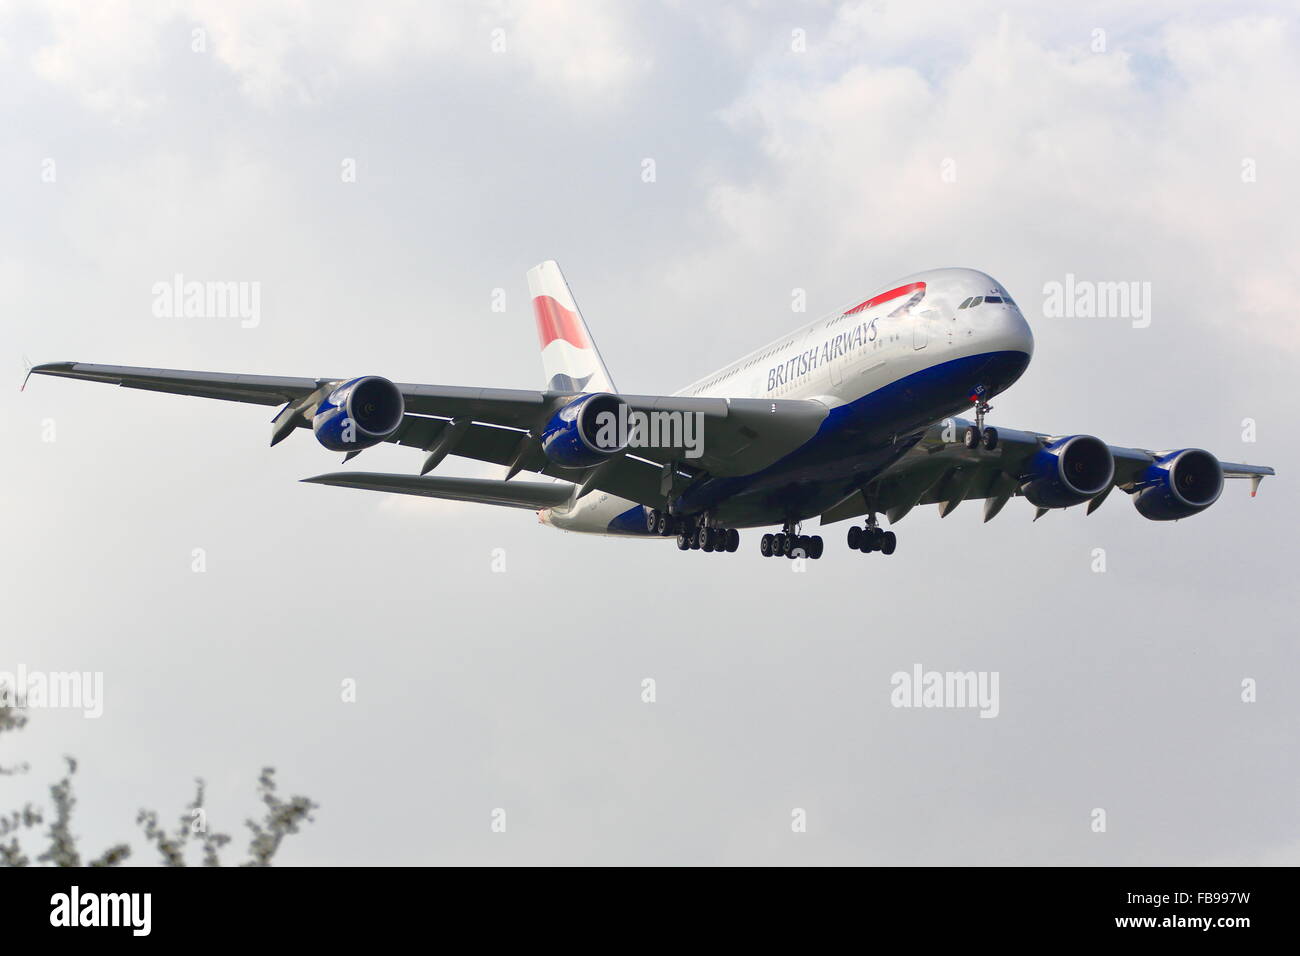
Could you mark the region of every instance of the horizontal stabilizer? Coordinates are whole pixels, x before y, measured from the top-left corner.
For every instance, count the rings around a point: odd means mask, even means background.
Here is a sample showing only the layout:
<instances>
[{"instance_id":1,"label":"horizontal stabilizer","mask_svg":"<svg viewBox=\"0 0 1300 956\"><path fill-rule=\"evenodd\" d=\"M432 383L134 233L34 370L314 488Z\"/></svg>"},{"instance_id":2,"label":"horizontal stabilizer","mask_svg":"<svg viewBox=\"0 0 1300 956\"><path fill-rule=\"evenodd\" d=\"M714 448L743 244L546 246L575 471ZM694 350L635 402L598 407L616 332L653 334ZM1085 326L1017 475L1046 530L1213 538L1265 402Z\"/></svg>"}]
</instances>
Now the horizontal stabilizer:
<instances>
[{"instance_id":1,"label":"horizontal stabilizer","mask_svg":"<svg viewBox=\"0 0 1300 956\"><path fill-rule=\"evenodd\" d=\"M338 472L307 478L303 482L506 506L533 510L558 506L568 501L573 491L573 484L445 477L424 477L401 474Z\"/></svg>"}]
</instances>

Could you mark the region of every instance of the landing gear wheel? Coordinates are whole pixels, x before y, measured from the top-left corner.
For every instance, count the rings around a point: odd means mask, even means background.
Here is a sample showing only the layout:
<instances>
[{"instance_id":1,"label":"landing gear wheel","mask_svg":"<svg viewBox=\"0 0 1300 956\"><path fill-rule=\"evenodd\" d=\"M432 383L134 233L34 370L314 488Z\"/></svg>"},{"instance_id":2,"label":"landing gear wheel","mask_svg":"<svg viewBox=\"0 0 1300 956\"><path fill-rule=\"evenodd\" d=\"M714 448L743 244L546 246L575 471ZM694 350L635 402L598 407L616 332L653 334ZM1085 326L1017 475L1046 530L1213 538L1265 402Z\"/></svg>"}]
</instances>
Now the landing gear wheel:
<instances>
[{"instance_id":1,"label":"landing gear wheel","mask_svg":"<svg viewBox=\"0 0 1300 956\"><path fill-rule=\"evenodd\" d=\"M879 549L885 555L893 554L896 548L897 537L895 533L891 531L881 533Z\"/></svg>"},{"instance_id":2,"label":"landing gear wheel","mask_svg":"<svg viewBox=\"0 0 1300 956\"><path fill-rule=\"evenodd\" d=\"M855 525L848 530L847 539L848 547L853 550L858 550L861 544L863 530Z\"/></svg>"},{"instance_id":3,"label":"landing gear wheel","mask_svg":"<svg viewBox=\"0 0 1300 956\"><path fill-rule=\"evenodd\" d=\"M820 559L823 553L824 547L823 538L819 535L815 535L810 538L809 551L809 557L814 560Z\"/></svg>"},{"instance_id":4,"label":"landing gear wheel","mask_svg":"<svg viewBox=\"0 0 1300 956\"><path fill-rule=\"evenodd\" d=\"M676 536L677 545L678 549L683 551L691 549L690 537L684 532L679 532Z\"/></svg>"},{"instance_id":5,"label":"landing gear wheel","mask_svg":"<svg viewBox=\"0 0 1300 956\"><path fill-rule=\"evenodd\" d=\"M646 512L646 525L647 531L653 534L659 533L659 517L660 513L656 510L650 510Z\"/></svg>"},{"instance_id":6,"label":"landing gear wheel","mask_svg":"<svg viewBox=\"0 0 1300 956\"><path fill-rule=\"evenodd\" d=\"M976 426L972 425L967 427L965 431L964 442L966 447L973 450L979 447L982 439L981 430Z\"/></svg>"},{"instance_id":7,"label":"landing gear wheel","mask_svg":"<svg viewBox=\"0 0 1300 956\"><path fill-rule=\"evenodd\" d=\"M691 550L700 550L703 542L703 528L695 528L690 534Z\"/></svg>"},{"instance_id":8,"label":"landing gear wheel","mask_svg":"<svg viewBox=\"0 0 1300 956\"><path fill-rule=\"evenodd\" d=\"M787 534L780 532L774 535L773 548L773 554L778 557L786 555L789 540Z\"/></svg>"},{"instance_id":9,"label":"landing gear wheel","mask_svg":"<svg viewBox=\"0 0 1300 956\"><path fill-rule=\"evenodd\" d=\"M988 451L992 451L996 449L998 444L998 433L996 428L990 426L983 430L982 444L984 449Z\"/></svg>"},{"instance_id":10,"label":"landing gear wheel","mask_svg":"<svg viewBox=\"0 0 1300 956\"><path fill-rule=\"evenodd\" d=\"M708 552L714 551L715 535L712 529L706 528L702 528L699 533L701 542L701 550Z\"/></svg>"},{"instance_id":11,"label":"landing gear wheel","mask_svg":"<svg viewBox=\"0 0 1300 956\"><path fill-rule=\"evenodd\" d=\"M740 538L738 530L734 529L729 529L726 533L726 552L733 553L738 550L740 543Z\"/></svg>"},{"instance_id":12,"label":"landing gear wheel","mask_svg":"<svg viewBox=\"0 0 1300 956\"><path fill-rule=\"evenodd\" d=\"M864 528L860 541L859 550L864 554L879 550L881 533L878 528Z\"/></svg>"},{"instance_id":13,"label":"landing gear wheel","mask_svg":"<svg viewBox=\"0 0 1300 956\"><path fill-rule=\"evenodd\" d=\"M769 557L773 556L774 550L774 535L767 533L760 538L760 552L763 557Z\"/></svg>"}]
</instances>

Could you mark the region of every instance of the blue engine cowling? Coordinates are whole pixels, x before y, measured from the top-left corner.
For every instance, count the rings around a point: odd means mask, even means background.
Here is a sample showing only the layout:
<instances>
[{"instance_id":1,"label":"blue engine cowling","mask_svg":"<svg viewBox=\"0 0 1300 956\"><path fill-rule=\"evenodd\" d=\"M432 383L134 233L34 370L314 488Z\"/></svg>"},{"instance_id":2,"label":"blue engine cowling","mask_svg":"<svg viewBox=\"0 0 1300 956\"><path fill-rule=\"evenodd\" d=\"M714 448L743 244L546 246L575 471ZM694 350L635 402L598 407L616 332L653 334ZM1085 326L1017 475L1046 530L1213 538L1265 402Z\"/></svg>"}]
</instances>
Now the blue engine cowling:
<instances>
[{"instance_id":1,"label":"blue engine cowling","mask_svg":"<svg viewBox=\"0 0 1300 956\"><path fill-rule=\"evenodd\" d=\"M553 415L540 436L542 447L549 460L560 467L583 468L598 464L627 447L628 437L625 433L629 417L622 410L627 404L620 398L610 393L593 393L568 404Z\"/></svg>"},{"instance_id":2,"label":"blue engine cowling","mask_svg":"<svg viewBox=\"0 0 1300 956\"><path fill-rule=\"evenodd\" d=\"M1203 511L1217 500L1223 488L1223 473L1221 464L1215 456L1201 449L1185 449L1160 455L1139 477L1133 503L1140 514L1151 520L1178 520Z\"/></svg>"},{"instance_id":3,"label":"blue engine cowling","mask_svg":"<svg viewBox=\"0 0 1300 956\"><path fill-rule=\"evenodd\" d=\"M1025 473L1021 477L1021 491L1030 502L1040 508L1064 508L1087 501L1109 488L1114 476L1114 459L1107 445L1093 436L1077 435L1055 441L1036 452L1030 459Z\"/></svg>"},{"instance_id":4,"label":"blue engine cowling","mask_svg":"<svg viewBox=\"0 0 1300 956\"><path fill-rule=\"evenodd\" d=\"M334 389L318 406L312 424L317 440L329 450L347 452L358 451L380 443L396 431L404 416L404 402L401 392L390 380L377 376L365 376L345 382Z\"/></svg>"}]
</instances>

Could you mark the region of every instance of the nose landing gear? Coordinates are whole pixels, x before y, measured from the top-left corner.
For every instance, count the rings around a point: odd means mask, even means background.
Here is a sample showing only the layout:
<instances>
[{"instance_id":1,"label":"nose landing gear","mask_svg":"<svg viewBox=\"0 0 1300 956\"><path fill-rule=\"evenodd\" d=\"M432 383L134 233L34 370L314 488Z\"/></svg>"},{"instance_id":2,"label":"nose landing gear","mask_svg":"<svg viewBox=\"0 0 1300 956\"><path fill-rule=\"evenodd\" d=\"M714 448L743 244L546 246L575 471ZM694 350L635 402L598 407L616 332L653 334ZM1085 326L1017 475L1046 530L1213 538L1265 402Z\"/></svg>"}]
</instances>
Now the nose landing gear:
<instances>
[{"instance_id":1,"label":"nose landing gear","mask_svg":"<svg viewBox=\"0 0 1300 956\"><path fill-rule=\"evenodd\" d=\"M971 397L975 400L975 410L976 420L975 424L967 427L964 438L964 442L967 448L972 450L981 447L988 451L993 451L998 446L998 437L997 428L984 426L985 414L993 407L985 400L986 390L982 384L974 389Z\"/></svg>"}]
</instances>

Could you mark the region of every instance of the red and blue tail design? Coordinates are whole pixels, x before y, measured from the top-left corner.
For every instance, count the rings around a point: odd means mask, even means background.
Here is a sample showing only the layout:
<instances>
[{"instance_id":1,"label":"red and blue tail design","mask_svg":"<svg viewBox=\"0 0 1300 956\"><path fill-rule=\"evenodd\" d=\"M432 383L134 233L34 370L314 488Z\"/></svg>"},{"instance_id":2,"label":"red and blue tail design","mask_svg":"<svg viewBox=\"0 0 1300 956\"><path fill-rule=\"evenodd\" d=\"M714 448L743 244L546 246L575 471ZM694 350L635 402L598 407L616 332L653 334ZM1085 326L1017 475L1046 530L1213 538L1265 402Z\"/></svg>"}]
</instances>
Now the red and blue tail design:
<instances>
[{"instance_id":1,"label":"red and blue tail design","mask_svg":"<svg viewBox=\"0 0 1300 956\"><path fill-rule=\"evenodd\" d=\"M614 386L568 286L556 262L549 259L528 271L528 281L537 326L548 390L571 393L617 391Z\"/></svg>"}]
</instances>

